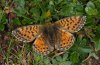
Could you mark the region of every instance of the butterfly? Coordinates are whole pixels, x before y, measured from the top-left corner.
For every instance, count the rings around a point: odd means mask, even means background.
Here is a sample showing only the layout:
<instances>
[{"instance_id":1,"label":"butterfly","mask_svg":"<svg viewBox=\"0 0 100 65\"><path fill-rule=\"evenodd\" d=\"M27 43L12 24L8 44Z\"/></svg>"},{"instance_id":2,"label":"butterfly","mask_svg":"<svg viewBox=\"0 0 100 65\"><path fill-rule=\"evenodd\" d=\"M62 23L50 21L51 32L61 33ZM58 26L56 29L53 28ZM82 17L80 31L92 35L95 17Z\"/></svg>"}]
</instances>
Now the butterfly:
<instances>
[{"instance_id":1,"label":"butterfly","mask_svg":"<svg viewBox=\"0 0 100 65\"><path fill-rule=\"evenodd\" d=\"M20 41L25 42L33 42L33 49L37 52L44 55L47 55L51 52L55 50L64 51L68 50L71 46L72 48L73 43L74 45L75 38L73 34L74 33L79 31L84 25L86 20L86 16L70 16L72 17L68 17L57 21L49 25L31 25L20 27L12 31L12 33L15 37L16 38Z\"/></svg>"}]
</instances>

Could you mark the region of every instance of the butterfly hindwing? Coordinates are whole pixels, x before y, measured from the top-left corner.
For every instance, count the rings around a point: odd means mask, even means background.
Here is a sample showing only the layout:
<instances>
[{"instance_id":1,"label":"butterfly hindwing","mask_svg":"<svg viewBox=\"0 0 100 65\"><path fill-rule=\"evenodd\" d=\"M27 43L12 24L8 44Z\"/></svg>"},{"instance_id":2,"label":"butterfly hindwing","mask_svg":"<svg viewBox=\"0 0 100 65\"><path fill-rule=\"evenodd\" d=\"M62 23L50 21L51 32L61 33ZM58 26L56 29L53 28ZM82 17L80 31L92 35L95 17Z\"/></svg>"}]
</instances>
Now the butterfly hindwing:
<instances>
[{"instance_id":1,"label":"butterfly hindwing","mask_svg":"<svg viewBox=\"0 0 100 65\"><path fill-rule=\"evenodd\" d=\"M39 33L40 29L41 26L39 25L30 25L28 26L24 26L16 29L12 31L12 33L15 37L16 39L17 37L18 41L29 42L33 41Z\"/></svg>"},{"instance_id":2,"label":"butterfly hindwing","mask_svg":"<svg viewBox=\"0 0 100 65\"><path fill-rule=\"evenodd\" d=\"M84 25L85 24L86 16L71 16L73 17L68 17L60 20L54 23L57 25L58 25L58 27L62 28L72 33L79 31Z\"/></svg>"},{"instance_id":3,"label":"butterfly hindwing","mask_svg":"<svg viewBox=\"0 0 100 65\"><path fill-rule=\"evenodd\" d=\"M73 35L67 31L65 30L60 29L59 31L60 35L60 47L59 44L57 49L63 51L64 51L70 48L74 43L75 39Z\"/></svg>"},{"instance_id":4,"label":"butterfly hindwing","mask_svg":"<svg viewBox=\"0 0 100 65\"><path fill-rule=\"evenodd\" d=\"M36 39L33 44L33 49L37 52L42 54L45 55L49 54L50 52L54 50L54 47L51 46L45 36L46 35L40 34L42 35L39 35Z\"/></svg>"}]
</instances>

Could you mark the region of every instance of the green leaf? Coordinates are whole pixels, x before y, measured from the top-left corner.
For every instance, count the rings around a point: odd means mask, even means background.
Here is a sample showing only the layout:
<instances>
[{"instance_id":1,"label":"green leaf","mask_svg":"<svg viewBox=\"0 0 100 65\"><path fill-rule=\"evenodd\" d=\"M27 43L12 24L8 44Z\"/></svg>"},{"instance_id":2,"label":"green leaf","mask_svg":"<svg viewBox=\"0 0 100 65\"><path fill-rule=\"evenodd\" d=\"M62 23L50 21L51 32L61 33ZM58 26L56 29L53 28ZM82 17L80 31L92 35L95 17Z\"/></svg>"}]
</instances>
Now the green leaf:
<instances>
[{"instance_id":1,"label":"green leaf","mask_svg":"<svg viewBox=\"0 0 100 65\"><path fill-rule=\"evenodd\" d=\"M0 10L0 22L3 16L3 12L4 11Z\"/></svg>"},{"instance_id":2,"label":"green leaf","mask_svg":"<svg viewBox=\"0 0 100 65\"><path fill-rule=\"evenodd\" d=\"M64 62L62 62L58 65L72 65L72 62L68 61Z\"/></svg>"},{"instance_id":3,"label":"green leaf","mask_svg":"<svg viewBox=\"0 0 100 65\"><path fill-rule=\"evenodd\" d=\"M94 2L93 4L90 0L90 2L88 2L86 7L85 10L88 15L97 15L98 13L97 9L95 7Z\"/></svg>"},{"instance_id":4,"label":"green leaf","mask_svg":"<svg viewBox=\"0 0 100 65\"><path fill-rule=\"evenodd\" d=\"M95 41L96 42L95 46L97 51L100 50L100 39Z\"/></svg>"},{"instance_id":5,"label":"green leaf","mask_svg":"<svg viewBox=\"0 0 100 65\"><path fill-rule=\"evenodd\" d=\"M73 52L72 54L71 52L70 59L73 63L77 63L79 60L79 53L75 52Z\"/></svg>"},{"instance_id":6,"label":"green leaf","mask_svg":"<svg viewBox=\"0 0 100 65\"><path fill-rule=\"evenodd\" d=\"M87 4L87 7L95 8L95 6L93 2L89 1Z\"/></svg>"},{"instance_id":7,"label":"green leaf","mask_svg":"<svg viewBox=\"0 0 100 65\"><path fill-rule=\"evenodd\" d=\"M45 65L49 65L50 64L50 60L46 58L45 60L44 58L44 61Z\"/></svg>"},{"instance_id":8,"label":"green leaf","mask_svg":"<svg viewBox=\"0 0 100 65\"><path fill-rule=\"evenodd\" d=\"M21 25L21 23L19 19L18 18L14 18L16 19L13 19L13 22L18 25Z\"/></svg>"},{"instance_id":9,"label":"green leaf","mask_svg":"<svg viewBox=\"0 0 100 65\"><path fill-rule=\"evenodd\" d=\"M34 4L38 5L42 0L33 0L31 1L35 3Z\"/></svg>"},{"instance_id":10,"label":"green leaf","mask_svg":"<svg viewBox=\"0 0 100 65\"><path fill-rule=\"evenodd\" d=\"M52 61L53 65L58 65L58 63L56 59L52 59Z\"/></svg>"},{"instance_id":11,"label":"green leaf","mask_svg":"<svg viewBox=\"0 0 100 65\"><path fill-rule=\"evenodd\" d=\"M0 24L0 31L4 31L5 27L3 24Z\"/></svg>"},{"instance_id":12,"label":"green leaf","mask_svg":"<svg viewBox=\"0 0 100 65\"><path fill-rule=\"evenodd\" d=\"M18 17L19 16L24 16L22 15L26 13L26 10L24 6L25 6L25 1L23 0L15 0L16 4L18 5L15 9L15 11Z\"/></svg>"},{"instance_id":13,"label":"green leaf","mask_svg":"<svg viewBox=\"0 0 100 65\"><path fill-rule=\"evenodd\" d=\"M95 47L97 51L100 50L100 35L99 37L100 33L100 26L96 26L95 29L95 37L93 37L93 40L95 44Z\"/></svg>"},{"instance_id":14,"label":"green leaf","mask_svg":"<svg viewBox=\"0 0 100 65\"><path fill-rule=\"evenodd\" d=\"M8 20L7 22L6 16L2 16L2 18L0 24L7 24Z\"/></svg>"},{"instance_id":15,"label":"green leaf","mask_svg":"<svg viewBox=\"0 0 100 65\"><path fill-rule=\"evenodd\" d=\"M30 11L31 12L33 17L36 17L40 16L40 12L39 8L31 8Z\"/></svg>"},{"instance_id":16,"label":"green leaf","mask_svg":"<svg viewBox=\"0 0 100 65\"><path fill-rule=\"evenodd\" d=\"M98 12L97 9L89 7L86 7L85 10L88 15L97 15Z\"/></svg>"},{"instance_id":17,"label":"green leaf","mask_svg":"<svg viewBox=\"0 0 100 65\"><path fill-rule=\"evenodd\" d=\"M56 4L60 4L63 0L56 0L55 2Z\"/></svg>"},{"instance_id":18,"label":"green leaf","mask_svg":"<svg viewBox=\"0 0 100 65\"><path fill-rule=\"evenodd\" d=\"M62 61L62 57L61 56L57 56L56 59L57 61L61 62Z\"/></svg>"},{"instance_id":19,"label":"green leaf","mask_svg":"<svg viewBox=\"0 0 100 65\"><path fill-rule=\"evenodd\" d=\"M73 13L73 9L72 5L68 4L70 5L66 5L61 8L63 9L61 9L59 14L62 16L69 16Z\"/></svg>"},{"instance_id":20,"label":"green leaf","mask_svg":"<svg viewBox=\"0 0 100 65\"><path fill-rule=\"evenodd\" d=\"M79 49L81 49L79 50L85 53L90 53L92 50L88 48L84 48L80 47Z\"/></svg>"},{"instance_id":21,"label":"green leaf","mask_svg":"<svg viewBox=\"0 0 100 65\"><path fill-rule=\"evenodd\" d=\"M63 61L66 61L68 58L68 53L66 52L63 56Z\"/></svg>"},{"instance_id":22,"label":"green leaf","mask_svg":"<svg viewBox=\"0 0 100 65\"><path fill-rule=\"evenodd\" d=\"M53 1L49 1L49 6L52 5L54 5L54 2Z\"/></svg>"},{"instance_id":23,"label":"green leaf","mask_svg":"<svg viewBox=\"0 0 100 65\"><path fill-rule=\"evenodd\" d=\"M32 14L32 16L34 20L34 22L37 22L40 18L40 12L39 8L31 8L30 11Z\"/></svg>"}]
</instances>

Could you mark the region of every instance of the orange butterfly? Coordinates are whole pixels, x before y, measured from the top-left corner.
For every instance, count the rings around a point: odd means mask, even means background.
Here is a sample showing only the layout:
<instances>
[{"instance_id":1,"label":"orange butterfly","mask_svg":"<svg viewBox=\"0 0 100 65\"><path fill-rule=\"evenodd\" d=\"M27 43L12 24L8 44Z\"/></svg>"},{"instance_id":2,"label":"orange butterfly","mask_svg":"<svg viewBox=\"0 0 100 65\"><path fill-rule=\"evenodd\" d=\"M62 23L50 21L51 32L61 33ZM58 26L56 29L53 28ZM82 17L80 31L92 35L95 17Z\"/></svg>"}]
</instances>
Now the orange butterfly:
<instances>
[{"instance_id":1,"label":"orange butterfly","mask_svg":"<svg viewBox=\"0 0 100 65\"><path fill-rule=\"evenodd\" d=\"M86 16L71 16L73 17L68 17L60 20L50 25L31 25L18 28L12 31L12 33L19 41L28 42L33 42L31 41L35 40L33 44L33 48L38 52L42 54L46 55L53 51L54 50L64 51L70 48L74 43L75 39L72 33L74 33L78 31L84 26L86 18Z\"/></svg>"}]
</instances>

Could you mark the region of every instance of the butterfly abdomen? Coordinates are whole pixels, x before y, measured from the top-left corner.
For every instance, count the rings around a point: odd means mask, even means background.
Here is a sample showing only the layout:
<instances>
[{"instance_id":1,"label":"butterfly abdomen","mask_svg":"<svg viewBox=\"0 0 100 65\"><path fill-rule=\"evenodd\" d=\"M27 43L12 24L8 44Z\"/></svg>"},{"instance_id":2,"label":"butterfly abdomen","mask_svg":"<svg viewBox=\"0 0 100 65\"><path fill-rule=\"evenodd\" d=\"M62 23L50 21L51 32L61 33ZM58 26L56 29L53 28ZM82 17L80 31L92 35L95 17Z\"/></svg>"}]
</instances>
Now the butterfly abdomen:
<instances>
[{"instance_id":1,"label":"butterfly abdomen","mask_svg":"<svg viewBox=\"0 0 100 65\"><path fill-rule=\"evenodd\" d=\"M46 26L44 27L42 33L43 31L43 35L47 38L45 39L48 40L50 45L54 47L57 39L57 34L58 34L57 30L58 30L57 26L51 25L50 26Z\"/></svg>"}]
</instances>

